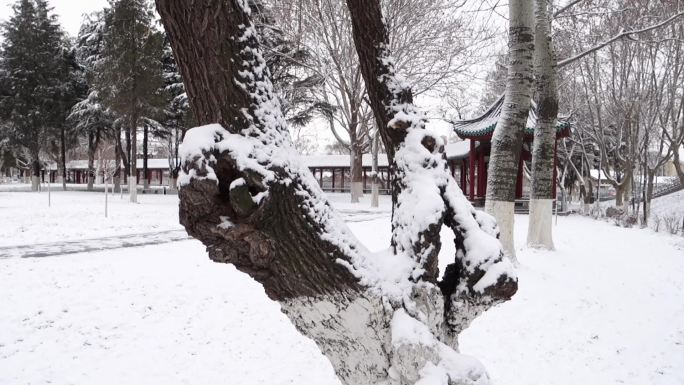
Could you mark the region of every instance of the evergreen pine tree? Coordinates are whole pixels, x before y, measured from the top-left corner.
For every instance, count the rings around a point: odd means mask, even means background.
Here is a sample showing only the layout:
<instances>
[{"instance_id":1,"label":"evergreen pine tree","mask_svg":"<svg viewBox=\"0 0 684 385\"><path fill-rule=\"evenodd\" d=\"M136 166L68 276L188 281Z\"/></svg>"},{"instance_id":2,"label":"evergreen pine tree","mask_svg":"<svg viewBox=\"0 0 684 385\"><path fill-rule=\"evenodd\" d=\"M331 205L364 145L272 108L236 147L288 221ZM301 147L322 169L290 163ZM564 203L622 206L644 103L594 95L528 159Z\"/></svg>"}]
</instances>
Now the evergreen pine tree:
<instances>
[{"instance_id":1,"label":"evergreen pine tree","mask_svg":"<svg viewBox=\"0 0 684 385\"><path fill-rule=\"evenodd\" d=\"M179 157L179 148L187 130L196 125L195 120L190 109L186 91L167 37L164 42L163 64L164 80L164 89L163 91L166 96L166 104L164 110L164 118L162 122L163 130L159 136L167 142L169 166L169 174L170 178L169 185L172 189L176 189L176 182L181 166L181 161Z\"/></svg>"},{"instance_id":2,"label":"evergreen pine tree","mask_svg":"<svg viewBox=\"0 0 684 385\"><path fill-rule=\"evenodd\" d=\"M148 2L144 0L110 0L111 11L106 14L103 53L95 83L99 96L112 111L126 121L127 129L130 136L130 152L128 156L130 170L129 187L131 203L137 201L136 187L137 183L137 128L143 126L145 134L150 123L159 112L163 102L163 97L159 92L163 83L161 57L162 59L162 34L153 27L153 13ZM146 146L146 137L142 143Z\"/></svg>"},{"instance_id":3,"label":"evergreen pine tree","mask_svg":"<svg viewBox=\"0 0 684 385\"><path fill-rule=\"evenodd\" d=\"M21 146L30 157L32 176L32 190L38 190L41 167L41 153L50 139L51 131L64 117L66 91L70 86L65 83L69 81L68 58L64 49L65 36L45 0L19 0L12 6L13 14L7 22L3 24L2 33L4 38L0 50L0 82L3 86L4 92L0 93L0 118L4 121L5 131L15 146Z\"/></svg>"},{"instance_id":4,"label":"evergreen pine tree","mask_svg":"<svg viewBox=\"0 0 684 385\"><path fill-rule=\"evenodd\" d=\"M104 41L104 17L106 9L86 16L81 26L76 42L77 59L83 73L83 81L87 86L88 91L83 99L73 107L69 116L69 120L74 123L74 127L79 134L87 139L88 149L88 190L92 190L95 177L95 154L101 140L105 137L111 137L120 142L120 138L115 137L113 128L115 117L111 110L105 106L93 84L101 61ZM119 187L118 178L114 183L117 191Z\"/></svg>"}]
</instances>

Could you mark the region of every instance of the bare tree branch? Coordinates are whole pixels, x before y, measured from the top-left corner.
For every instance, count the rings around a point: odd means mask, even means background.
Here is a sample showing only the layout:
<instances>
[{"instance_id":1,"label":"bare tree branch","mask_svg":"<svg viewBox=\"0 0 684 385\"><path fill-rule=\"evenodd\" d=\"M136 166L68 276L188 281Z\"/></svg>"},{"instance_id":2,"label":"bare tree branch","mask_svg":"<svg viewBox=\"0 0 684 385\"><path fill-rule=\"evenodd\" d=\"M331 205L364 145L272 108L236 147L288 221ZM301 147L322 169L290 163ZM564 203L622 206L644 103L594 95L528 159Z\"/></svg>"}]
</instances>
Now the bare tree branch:
<instances>
[{"instance_id":1,"label":"bare tree branch","mask_svg":"<svg viewBox=\"0 0 684 385\"><path fill-rule=\"evenodd\" d=\"M645 28L631 31L624 31L603 42L596 45L576 55L558 62L558 68L559 68L574 62L614 42L631 35L643 33L665 26L682 16L684 16L684 11L682 11L661 22Z\"/></svg>"}]
</instances>

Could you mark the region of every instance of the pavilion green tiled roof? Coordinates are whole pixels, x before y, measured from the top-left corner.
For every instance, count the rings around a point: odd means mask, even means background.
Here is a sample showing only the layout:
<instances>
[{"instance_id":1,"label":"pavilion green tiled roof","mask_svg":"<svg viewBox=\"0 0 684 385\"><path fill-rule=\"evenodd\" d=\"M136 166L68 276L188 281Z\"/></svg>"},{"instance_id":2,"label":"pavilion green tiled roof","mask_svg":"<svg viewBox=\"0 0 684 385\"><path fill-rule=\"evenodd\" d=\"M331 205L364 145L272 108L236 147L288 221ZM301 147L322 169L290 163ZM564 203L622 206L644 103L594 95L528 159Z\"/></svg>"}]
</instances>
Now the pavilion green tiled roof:
<instances>
[{"instance_id":1,"label":"pavilion green tiled roof","mask_svg":"<svg viewBox=\"0 0 684 385\"><path fill-rule=\"evenodd\" d=\"M484 114L476 118L468 120L457 121L453 123L453 128L457 135L463 139L487 136L493 133L501 114L504 98L502 95ZM532 135L537 122L536 105L532 101L532 106L529 113L525 131L525 134ZM557 135L570 127L570 123L566 117L559 117L556 128Z\"/></svg>"}]
</instances>

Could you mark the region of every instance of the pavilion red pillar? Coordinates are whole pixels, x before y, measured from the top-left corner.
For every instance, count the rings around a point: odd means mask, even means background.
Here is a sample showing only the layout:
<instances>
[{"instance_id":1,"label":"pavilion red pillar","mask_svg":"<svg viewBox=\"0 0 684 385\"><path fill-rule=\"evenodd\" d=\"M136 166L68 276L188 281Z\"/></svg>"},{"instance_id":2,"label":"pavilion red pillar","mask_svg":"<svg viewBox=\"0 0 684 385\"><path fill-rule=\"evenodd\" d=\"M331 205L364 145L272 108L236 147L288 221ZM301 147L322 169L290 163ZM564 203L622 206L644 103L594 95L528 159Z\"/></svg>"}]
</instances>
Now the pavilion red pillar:
<instances>
[{"instance_id":1,"label":"pavilion red pillar","mask_svg":"<svg viewBox=\"0 0 684 385\"><path fill-rule=\"evenodd\" d=\"M461 181L460 187L465 194L466 190L466 163L465 159L462 159L461 164L460 183Z\"/></svg>"},{"instance_id":2,"label":"pavilion red pillar","mask_svg":"<svg viewBox=\"0 0 684 385\"><path fill-rule=\"evenodd\" d=\"M366 191L367 181L367 176L366 169L363 169L363 189L364 193Z\"/></svg>"},{"instance_id":3,"label":"pavilion red pillar","mask_svg":"<svg viewBox=\"0 0 684 385\"><path fill-rule=\"evenodd\" d=\"M470 143L469 162L468 166L469 170L469 197L471 201L474 200L475 194L475 147L474 140L470 138Z\"/></svg>"},{"instance_id":4,"label":"pavilion red pillar","mask_svg":"<svg viewBox=\"0 0 684 385\"><path fill-rule=\"evenodd\" d=\"M341 192L344 192L345 172L345 168L341 169L341 184L340 189L341 187Z\"/></svg>"},{"instance_id":5,"label":"pavilion red pillar","mask_svg":"<svg viewBox=\"0 0 684 385\"><path fill-rule=\"evenodd\" d=\"M481 152L478 156L478 167L477 176L478 184L477 193L478 197L485 197L485 191L486 181L484 163L484 152Z\"/></svg>"},{"instance_id":6,"label":"pavilion red pillar","mask_svg":"<svg viewBox=\"0 0 684 385\"><path fill-rule=\"evenodd\" d=\"M557 140L555 140L554 145L554 158L553 171L552 192L552 198L556 200L557 190Z\"/></svg>"},{"instance_id":7,"label":"pavilion red pillar","mask_svg":"<svg viewBox=\"0 0 684 385\"><path fill-rule=\"evenodd\" d=\"M332 192L336 191L335 190L335 168L332 168Z\"/></svg>"},{"instance_id":8,"label":"pavilion red pillar","mask_svg":"<svg viewBox=\"0 0 684 385\"><path fill-rule=\"evenodd\" d=\"M317 171L319 171L319 184L322 190L323 188L323 169L321 168Z\"/></svg>"},{"instance_id":9,"label":"pavilion red pillar","mask_svg":"<svg viewBox=\"0 0 684 385\"><path fill-rule=\"evenodd\" d=\"M523 158L523 154L520 154L517 176L516 187L515 199L519 199L522 198L523 184L523 166L524 162Z\"/></svg>"}]
</instances>

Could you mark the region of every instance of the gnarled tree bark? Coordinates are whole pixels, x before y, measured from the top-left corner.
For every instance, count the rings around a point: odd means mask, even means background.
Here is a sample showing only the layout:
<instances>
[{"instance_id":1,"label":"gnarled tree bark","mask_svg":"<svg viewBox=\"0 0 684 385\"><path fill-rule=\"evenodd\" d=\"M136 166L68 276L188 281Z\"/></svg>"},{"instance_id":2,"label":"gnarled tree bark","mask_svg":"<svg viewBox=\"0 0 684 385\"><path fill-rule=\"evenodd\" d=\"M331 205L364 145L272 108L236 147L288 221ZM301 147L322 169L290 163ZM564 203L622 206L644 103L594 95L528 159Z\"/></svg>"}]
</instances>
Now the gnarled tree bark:
<instances>
[{"instance_id":1,"label":"gnarled tree bark","mask_svg":"<svg viewBox=\"0 0 684 385\"><path fill-rule=\"evenodd\" d=\"M246 2L238 0L204 0L186 1L156 0L157 8L169 36L194 114L202 126L188 130L181 151L180 220L190 234L205 243L211 260L232 264L262 284L268 296L277 301L299 331L316 342L344 384L369 385L384 381L393 385L409 385L429 376L455 383L486 383L487 377L482 367L448 347L472 318L488 306L511 297L517 288L517 281L495 238L495 224L473 210L454 183L442 180L444 164L443 143L424 132L384 133L398 138L394 145L402 174L396 189L399 204L395 205L394 228L394 253L371 254L359 244L327 201L312 175L293 149L278 100L272 88ZM456 234L457 256L442 280L438 280L436 259L439 248L439 230L443 221L452 225ZM431 210L416 211L409 219L411 201L402 201L418 192L409 175L427 180ZM385 34L378 3L371 4L368 11L371 45ZM393 78L392 72L366 56L369 73L385 71ZM364 1L348 2L350 10L360 10ZM396 112L392 118L398 127L407 124ZM408 137L411 145L399 144ZM375 99L384 110L382 99Z\"/></svg>"}]
</instances>

